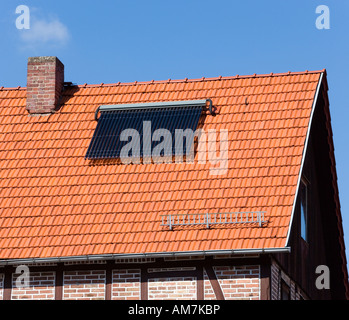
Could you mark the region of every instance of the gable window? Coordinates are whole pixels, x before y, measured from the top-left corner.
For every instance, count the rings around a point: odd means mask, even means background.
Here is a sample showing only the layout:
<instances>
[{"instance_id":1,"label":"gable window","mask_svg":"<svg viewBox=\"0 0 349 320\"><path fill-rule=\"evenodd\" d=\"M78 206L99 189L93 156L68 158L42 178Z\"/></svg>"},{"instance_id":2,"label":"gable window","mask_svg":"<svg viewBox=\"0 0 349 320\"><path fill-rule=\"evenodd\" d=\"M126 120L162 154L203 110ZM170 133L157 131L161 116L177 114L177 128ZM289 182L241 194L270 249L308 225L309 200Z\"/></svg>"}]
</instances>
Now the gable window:
<instances>
[{"instance_id":1,"label":"gable window","mask_svg":"<svg viewBox=\"0 0 349 320\"><path fill-rule=\"evenodd\" d=\"M281 280L281 300L289 300L291 299L290 292L290 288L284 280Z\"/></svg>"},{"instance_id":2,"label":"gable window","mask_svg":"<svg viewBox=\"0 0 349 320\"><path fill-rule=\"evenodd\" d=\"M308 189L306 181L302 179L300 185L300 213L301 217L300 221L301 229L301 237L306 241L308 241Z\"/></svg>"},{"instance_id":3,"label":"gable window","mask_svg":"<svg viewBox=\"0 0 349 320\"><path fill-rule=\"evenodd\" d=\"M175 156L188 156L188 152L193 152L193 143L195 134L201 113L204 107L210 102L210 112L211 110L211 100L204 100L165 102L108 106L101 106L97 109L96 114L97 125L86 154L84 158L91 159L96 159L119 158L124 163L140 163L141 158L144 163L150 163L149 159L170 157ZM98 112L100 112L100 117L97 119Z\"/></svg>"}]
</instances>

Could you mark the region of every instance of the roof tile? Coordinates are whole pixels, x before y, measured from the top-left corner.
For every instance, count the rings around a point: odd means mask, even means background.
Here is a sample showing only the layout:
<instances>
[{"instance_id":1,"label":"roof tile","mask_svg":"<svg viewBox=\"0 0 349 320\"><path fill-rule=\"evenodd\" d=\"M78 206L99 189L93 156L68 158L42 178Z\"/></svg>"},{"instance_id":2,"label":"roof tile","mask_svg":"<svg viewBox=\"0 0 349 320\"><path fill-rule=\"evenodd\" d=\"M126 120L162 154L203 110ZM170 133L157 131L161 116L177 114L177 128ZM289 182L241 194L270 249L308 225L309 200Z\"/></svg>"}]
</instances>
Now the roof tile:
<instances>
[{"instance_id":1,"label":"roof tile","mask_svg":"<svg viewBox=\"0 0 349 320\"><path fill-rule=\"evenodd\" d=\"M66 89L61 108L49 117L28 117L25 108L26 88L0 90L0 178L5 182L0 189L0 259L39 257L51 257L94 254L233 249L245 248L282 247L285 243L313 98L321 72L314 72L136 83L88 86L84 85ZM210 175L210 163L123 165L112 160L88 161L84 157L95 128L94 113L99 104L200 99L211 98L217 110L216 116L203 115L200 121L205 131L212 129L229 129L229 152L228 171L222 176ZM216 225L206 229L200 226L187 226L170 230L161 224L160 214L178 214L216 212L235 212L244 210L255 211L264 210L267 222L262 226Z\"/></svg>"}]
</instances>

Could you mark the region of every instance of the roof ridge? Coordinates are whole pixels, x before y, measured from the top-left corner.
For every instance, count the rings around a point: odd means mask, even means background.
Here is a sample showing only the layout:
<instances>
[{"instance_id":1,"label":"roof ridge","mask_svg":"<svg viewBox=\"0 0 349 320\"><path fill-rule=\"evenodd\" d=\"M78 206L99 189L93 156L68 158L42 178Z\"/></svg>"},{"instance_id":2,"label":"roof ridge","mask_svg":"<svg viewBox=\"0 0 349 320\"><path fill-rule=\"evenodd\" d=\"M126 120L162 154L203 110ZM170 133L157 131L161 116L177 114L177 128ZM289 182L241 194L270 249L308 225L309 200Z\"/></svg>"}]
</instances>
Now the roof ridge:
<instances>
[{"instance_id":1,"label":"roof ridge","mask_svg":"<svg viewBox=\"0 0 349 320\"><path fill-rule=\"evenodd\" d=\"M207 77L196 78L188 79L190 78L178 79L156 80L145 81L123 82L112 83L104 84L106 83L94 84L87 84L87 83L75 85L77 87L83 88L100 87L108 87L132 85L143 85L169 83L193 82L206 81L213 81L242 79L260 77L281 76L311 74L326 72L325 68L321 70L314 70L310 71L308 70L295 72L291 72L291 71L279 73L259 74L242 75L228 76ZM0 87L0 91L9 90L26 90L26 87L19 86L17 87L4 87Z\"/></svg>"},{"instance_id":2,"label":"roof ridge","mask_svg":"<svg viewBox=\"0 0 349 320\"><path fill-rule=\"evenodd\" d=\"M242 79L260 77L281 76L311 74L326 72L326 68L321 70L314 70L310 71L308 70L295 72L291 72L291 71L279 73L259 74L242 75L209 77L194 78L190 79L189 78L179 79L155 80L145 81L123 82L104 84L106 83L96 84L87 84L87 83L80 85L76 85L79 87L89 88L94 87L110 87L124 85L141 85L141 84L145 85L154 84L170 83L193 82L206 81L229 80Z\"/></svg>"},{"instance_id":3,"label":"roof ridge","mask_svg":"<svg viewBox=\"0 0 349 320\"><path fill-rule=\"evenodd\" d=\"M0 89L0 91L11 90L26 90L26 87L19 86L15 87L5 87L1 86Z\"/></svg>"}]
</instances>

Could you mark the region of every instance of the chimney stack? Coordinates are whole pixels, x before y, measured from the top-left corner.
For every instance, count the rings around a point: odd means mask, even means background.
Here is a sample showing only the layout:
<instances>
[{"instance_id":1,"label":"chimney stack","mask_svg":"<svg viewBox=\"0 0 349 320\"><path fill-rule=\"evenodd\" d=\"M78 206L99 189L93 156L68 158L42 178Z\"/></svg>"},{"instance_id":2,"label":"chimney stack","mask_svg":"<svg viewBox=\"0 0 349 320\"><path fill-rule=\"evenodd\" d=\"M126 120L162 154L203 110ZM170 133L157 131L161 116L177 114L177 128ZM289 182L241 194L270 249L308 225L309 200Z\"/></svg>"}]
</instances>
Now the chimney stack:
<instances>
[{"instance_id":1,"label":"chimney stack","mask_svg":"<svg viewBox=\"0 0 349 320\"><path fill-rule=\"evenodd\" d=\"M64 81L64 66L58 58L53 56L46 56L42 57L31 57L28 59L27 74L27 93L26 108L30 114L45 114L52 113L59 108L59 104L63 89Z\"/></svg>"}]
</instances>

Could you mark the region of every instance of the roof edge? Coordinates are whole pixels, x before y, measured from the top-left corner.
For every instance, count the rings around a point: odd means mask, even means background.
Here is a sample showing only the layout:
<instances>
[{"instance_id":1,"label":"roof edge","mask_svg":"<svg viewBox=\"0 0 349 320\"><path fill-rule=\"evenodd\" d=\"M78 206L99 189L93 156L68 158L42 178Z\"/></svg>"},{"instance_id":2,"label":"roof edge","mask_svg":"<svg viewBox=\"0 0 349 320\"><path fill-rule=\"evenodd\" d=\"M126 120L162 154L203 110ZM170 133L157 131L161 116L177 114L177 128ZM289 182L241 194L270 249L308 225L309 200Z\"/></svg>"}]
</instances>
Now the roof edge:
<instances>
[{"instance_id":1,"label":"roof edge","mask_svg":"<svg viewBox=\"0 0 349 320\"><path fill-rule=\"evenodd\" d=\"M287 235L285 245L286 246L288 245L292 227L293 219L295 214L296 208L296 203L299 191L302 174L305 161L307 153L311 129L316 106L318 99L318 97L324 77L326 80L326 71L325 69L321 72L315 93L312 106L309 122L305 141L302 157L301 164L298 176L296 192L294 196L294 198L292 208L291 218L289 223Z\"/></svg>"},{"instance_id":2,"label":"roof edge","mask_svg":"<svg viewBox=\"0 0 349 320\"><path fill-rule=\"evenodd\" d=\"M79 262L107 260L139 258L151 258L174 257L197 256L202 256L223 255L230 254L234 255L247 254L256 254L279 253L289 253L292 249L289 247L277 247L275 248L245 249L219 250L205 250L189 251L167 252L134 253L124 254L112 254L90 255L60 257L38 258L14 259L4 259L0 260L0 266L24 264L43 263L74 262Z\"/></svg>"}]
</instances>

